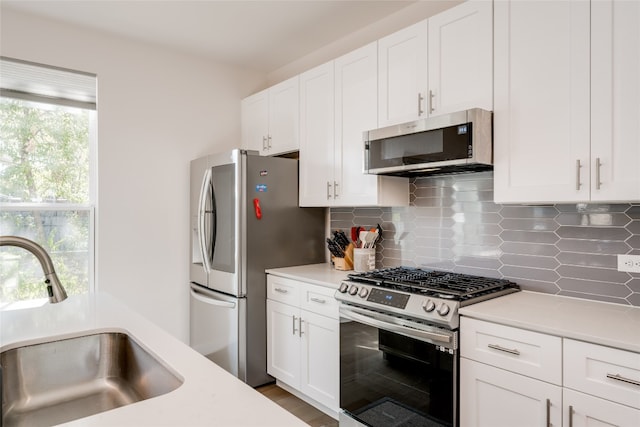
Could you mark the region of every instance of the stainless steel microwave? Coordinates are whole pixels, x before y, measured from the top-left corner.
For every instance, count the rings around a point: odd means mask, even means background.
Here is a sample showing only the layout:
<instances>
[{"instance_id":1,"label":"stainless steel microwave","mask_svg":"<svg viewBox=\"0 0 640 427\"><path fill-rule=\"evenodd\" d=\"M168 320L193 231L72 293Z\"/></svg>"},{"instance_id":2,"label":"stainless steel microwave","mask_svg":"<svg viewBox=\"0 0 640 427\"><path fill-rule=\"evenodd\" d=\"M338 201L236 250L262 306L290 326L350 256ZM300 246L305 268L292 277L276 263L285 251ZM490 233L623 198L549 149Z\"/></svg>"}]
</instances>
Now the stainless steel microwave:
<instances>
[{"instance_id":1,"label":"stainless steel microwave","mask_svg":"<svg viewBox=\"0 0 640 427\"><path fill-rule=\"evenodd\" d=\"M458 112L364 132L365 173L382 175L415 176L433 174L488 170L492 168L492 112L480 109L471 109Z\"/></svg>"}]
</instances>

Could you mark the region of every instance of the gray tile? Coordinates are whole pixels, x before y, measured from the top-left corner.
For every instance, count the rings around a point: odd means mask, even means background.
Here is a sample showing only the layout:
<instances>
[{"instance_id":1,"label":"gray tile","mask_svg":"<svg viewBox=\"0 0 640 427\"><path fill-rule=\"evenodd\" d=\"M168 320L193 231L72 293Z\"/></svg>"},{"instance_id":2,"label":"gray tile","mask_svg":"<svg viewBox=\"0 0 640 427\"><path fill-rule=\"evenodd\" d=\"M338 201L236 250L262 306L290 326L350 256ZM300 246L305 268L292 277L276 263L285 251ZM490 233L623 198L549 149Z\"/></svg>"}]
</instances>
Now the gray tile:
<instances>
[{"instance_id":1,"label":"gray tile","mask_svg":"<svg viewBox=\"0 0 640 427\"><path fill-rule=\"evenodd\" d=\"M616 255L601 255L580 253L568 252L562 252L556 256L557 260L562 264L569 265L574 265L609 268L617 268L617 259Z\"/></svg>"},{"instance_id":2,"label":"gray tile","mask_svg":"<svg viewBox=\"0 0 640 427\"><path fill-rule=\"evenodd\" d=\"M438 228L420 227L416 227L412 232L414 236L419 237L427 237L448 238L452 238L455 234L454 229L450 228Z\"/></svg>"},{"instance_id":3,"label":"gray tile","mask_svg":"<svg viewBox=\"0 0 640 427\"><path fill-rule=\"evenodd\" d=\"M419 198L451 198L455 191L453 188L447 187L417 187L410 193Z\"/></svg>"},{"instance_id":4,"label":"gray tile","mask_svg":"<svg viewBox=\"0 0 640 427\"><path fill-rule=\"evenodd\" d=\"M496 204L492 202L463 202L457 201L450 206L456 212L460 212L497 213L501 210L501 206Z\"/></svg>"},{"instance_id":5,"label":"gray tile","mask_svg":"<svg viewBox=\"0 0 640 427\"><path fill-rule=\"evenodd\" d=\"M353 226L353 222L352 221L340 220L335 220L337 221L332 220L330 224L331 229L332 231L340 229L343 230L348 230Z\"/></svg>"},{"instance_id":6,"label":"gray tile","mask_svg":"<svg viewBox=\"0 0 640 427\"><path fill-rule=\"evenodd\" d=\"M562 238L585 239L593 240L612 241L624 241L631 235L625 228L588 227L561 226L555 233Z\"/></svg>"},{"instance_id":7,"label":"gray tile","mask_svg":"<svg viewBox=\"0 0 640 427\"><path fill-rule=\"evenodd\" d=\"M416 217L416 221L419 221L423 218L446 218L450 217L455 213L452 209L445 207L414 207L414 213Z\"/></svg>"},{"instance_id":8,"label":"gray tile","mask_svg":"<svg viewBox=\"0 0 640 427\"><path fill-rule=\"evenodd\" d=\"M495 247L489 246L467 245L457 245L452 249L453 255L460 257L464 256L483 257L488 257L499 258L502 253L500 249L496 246Z\"/></svg>"},{"instance_id":9,"label":"gray tile","mask_svg":"<svg viewBox=\"0 0 640 427\"><path fill-rule=\"evenodd\" d=\"M503 218L554 218L559 214L555 207L551 206L516 206L506 205L500 211L500 213Z\"/></svg>"},{"instance_id":10,"label":"gray tile","mask_svg":"<svg viewBox=\"0 0 640 427\"><path fill-rule=\"evenodd\" d=\"M420 251L421 248L425 247L448 248L452 248L455 244L454 240L448 239L444 239L425 237L419 237L414 239L415 249L416 251Z\"/></svg>"},{"instance_id":11,"label":"gray tile","mask_svg":"<svg viewBox=\"0 0 640 427\"><path fill-rule=\"evenodd\" d=\"M456 234L472 234L487 235L498 236L502 232L502 228L496 224L477 224L461 223L457 223L450 229Z\"/></svg>"},{"instance_id":12,"label":"gray tile","mask_svg":"<svg viewBox=\"0 0 640 427\"><path fill-rule=\"evenodd\" d=\"M640 293L634 293L627 297L626 299L628 303L634 306L640 306Z\"/></svg>"},{"instance_id":13,"label":"gray tile","mask_svg":"<svg viewBox=\"0 0 640 427\"><path fill-rule=\"evenodd\" d=\"M563 277L605 282L624 284L630 280L630 276L624 272L619 272L613 269L609 269L577 266L569 266L565 265L557 268L556 271L559 275Z\"/></svg>"},{"instance_id":14,"label":"gray tile","mask_svg":"<svg viewBox=\"0 0 640 427\"><path fill-rule=\"evenodd\" d=\"M640 235L633 235L633 237L629 238L626 242L631 248L636 249L640 249Z\"/></svg>"},{"instance_id":15,"label":"gray tile","mask_svg":"<svg viewBox=\"0 0 640 427\"><path fill-rule=\"evenodd\" d=\"M612 297L607 296L576 292L568 291L560 291L558 295L591 300L603 302L614 303L618 304L629 305L628 299Z\"/></svg>"},{"instance_id":16,"label":"gray tile","mask_svg":"<svg viewBox=\"0 0 640 427\"><path fill-rule=\"evenodd\" d=\"M549 256L555 256L560 252L555 245L543 244L537 244L514 242L506 242L500 245L500 249L505 253L526 255Z\"/></svg>"},{"instance_id":17,"label":"gray tile","mask_svg":"<svg viewBox=\"0 0 640 427\"><path fill-rule=\"evenodd\" d=\"M452 199L458 202L493 202L494 198L493 191L468 191L464 192L456 192L452 197Z\"/></svg>"},{"instance_id":18,"label":"gray tile","mask_svg":"<svg viewBox=\"0 0 640 427\"><path fill-rule=\"evenodd\" d=\"M506 230L500 233L500 237L503 241L508 242L522 242L546 244L553 244L559 240L558 236L552 232L523 231Z\"/></svg>"},{"instance_id":19,"label":"gray tile","mask_svg":"<svg viewBox=\"0 0 640 427\"><path fill-rule=\"evenodd\" d=\"M638 293L640 293L640 278L635 278L625 284L631 291Z\"/></svg>"},{"instance_id":20,"label":"gray tile","mask_svg":"<svg viewBox=\"0 0 640 427\"><path fill-rule=\"evenodd\" d=\"M500 257L500 261L505 265L529 267L548 269L554 269L560 265L560 264L556 258L550 257L544 257L528 255L504 254Z\"/></svg>"},{"instance_id":21,"label":"gray tile","mask_svg":"<svg viewBox=\"0 0 640 427\"><path fill-rule=\"evenodd\" d=\"M631 221L625 213L575 213L561 213L555 220L561 225L590 226L606 226L623 227Z\"/></svg>"},{"instance_id":22,"label":"gray tile","mask_svg":"<svg viewBox=\"0 0 640 427\"><path fill-rule=\"evenodd\" d=\"M446 248L429 247L419 248L420 249L415 251L415 257L425 257L441 259L453 259L455 254L452 249Z\"/></svg>"},{"instance_id":23,"label":"gray tile","mask_svg":"<svg viewBox=\"0 0 640 427\"><path fill-rule=\"evenodd\" d=\"M487 269L491 270L496 271L500 268L501 264L500 260L496 258L482 257L478 257L462 256L455 259L455 264L459 266Z\"/></svg>"},{"instance_id":24,"label":"gray tile","mask_svg":"<svg viewBox=\"0 0 640 427\"><path fill-rule=\"evenodd\" d=\"M351 213L353 212L354 208L350 207L333 207L331 208L330 209L330 214L332 215L336 213L342 213L346 212Z\"/></svg>"},{"instance_id":25,"label":"gray tile","mask_svg":"<svg viewBox=\"0 0 640 427\"><path fill-rule=\"evenodd\" d=\"M627 225L626 228L630 233L640 235L640 221L638 220L634 220Z\"/></svg>"},{"instance_id":26,"label":"gray tile","mask_svg":"<svg viewBox=\"0 0 640 427\"><path fill-rule=\"evenodd\" d=\"M640 220L640 205L634 205L628 208L625 212L630 218L636 220Z\"/></svg>"},{"instance_id":27,"label":"gray tile","mask_svg":"<svg viewBox=\"0 0 640 427\"><path fill-rule=\"evenodd\" d=\"M562 251L598 254L613 254L626 253L630 248L625 242L614 242L593 240L580 240L564 238L556 243L556 246Z\"/></svg>"},{"instance_id":28,"label":"gray tile","mask_svg":"<svg viewBox=\"0 0 640 427\"><path fill-rule=\"evenodd\" d=\"M477 234L475 233L463 233L455 235L454 239L457 245L468 245L483 246L490 249L497 248L502 244L502 240L497 236Z\"/></svg>"},{"instance_id":29,"label":"gray tile","mask_svg":"<svg viewBox=\"0 0 640 427\"><path fill-rule=\"evenodd\" d=\"M458 192L462 192L493 191L493 179L476 179L474 180L457 180L452 184L452 188Z\"/></svg>"},{"instance_id":30,"label":"gray tile","mask_svg":"<svg viewBox=\"0 0 640 427\"><path fill-rule=\"evenodd\" d=\"M531 218L507 218L502 220L499 224L503 229L508 230L537 231L554 231L560 226L553 219Z\"/></svg>"},{"instance_id":31,"label":"gray tile","mask_svg":"<svg viewBox=\"0 0 640 427\"><path fill-rule=\"evenodd\" d=\"M354 216L352 211L345 211L343 212L331 212L330 217L332 221L353 221Z\"/></svg>"},{"instance_id":32,"label":"gray tile","mask_svg":"<svg viewBox=\"0 0 640 427\"><path fill-rule=\"evenodd\" d=\"M516 266L502 266L500 269L501 274L507 277L522 279L526 279L547 282L556 282L560 277L555 271L551 270Z\"/></svg>"},{"instance_id":33,"label":"gray tile","mask_svg":"<svg viewBox=\"0 0 640 427\"><path fill-rule=\"evenodd\" d=\"M410 202L412 206L421 207L451 207L454 203L454 199L448 198L423 198L413 197Z\"/></svg>"},{"instance_id":34,"label":"gray tile","mask_svg":"<svg viewBox=\"0 0 640 427\"><path fill-rule=\"evenodd\" d=\"M497 278L501 277L500 273L494 270L462 266L458 265L452 270L457 273L471 275L487 277Z\"/></svg>"},{"instance_id":35,"label":"gray tile","mask_svg":"<svg viewBox=\"0 0 640 427\"><path fill-rule=\"evenodd\" d=\"M379 208L365 208L359 207L354 209L354 216L369 217L381 217L383 213L381 209Z\"/></svg>"},{"instance_id":36,"label":"gray tile","mask_svg":"<svg viewBox=\"0 0 640 427\"><path fill-rule=\"evenodd\" d=\"M539 292L554 294L560 293L560 288L556 284L552 282L537 281L535 280L516 278L504 276L504 278L516 283L524 290Z\"/></svg>"},{"instance_id":37,"label":"gray tile","mask_svg":"<svg viewBox=\"0 0 640 427\"><path fill-rule=\"evenodd\" d=\"M453 219L457 222L464 223L487 224L498 224L502 219L499 214L495 213L489 213L467 212L459 212L453 214Z\"/></svg>"},{"instance_id":38,"label":"gray tile","mask_svg":"<svg viewBox=\"0 0 640 427\"><path fill-rule=\"evenodd\" d=\"M629 288L624 285L620 284L595 281L575 279L571 278L562 278L556 282L562 291L568 291L585 293L595 295L607 296L611 297L624 298L631 294Z\"/></svg>"},{"instance_id":39,"label":"gray tile","mask_svg":"<svg viewBox=\"0 0 640 427\"><path fill-rule=\"evenodd\" d=\"M596 213L619 212L621 213L624 212L629 208L629 204L595 204L580 203L576 204L568 205L561 204L555 205L559 212L573 212Z\"/></svg>"},{"instance_id":40,"label":"gray tile","mask_svg":"<svg viewBox=\"0 0 640 427\"><path fill-rule=\"evenodd\" d=\"M433 217L435 218L423 217L419 217L421 218L416 218L415 222L415 226L428 227L452 227L455 223L454 218L441 218Z\"/></svg>"},{"instance_id":41,"label":"gray tile","mask_svg":"<svg viewBox=\"0 0 640 427\"><path fill-rule=\"evenodd\" d=\"M414 258L415 264L420 267L425 268L429 268L441 270L451 271L456 265L450 260L444 260L440 259L418 256Z\"/></svg>"}]
</instances>

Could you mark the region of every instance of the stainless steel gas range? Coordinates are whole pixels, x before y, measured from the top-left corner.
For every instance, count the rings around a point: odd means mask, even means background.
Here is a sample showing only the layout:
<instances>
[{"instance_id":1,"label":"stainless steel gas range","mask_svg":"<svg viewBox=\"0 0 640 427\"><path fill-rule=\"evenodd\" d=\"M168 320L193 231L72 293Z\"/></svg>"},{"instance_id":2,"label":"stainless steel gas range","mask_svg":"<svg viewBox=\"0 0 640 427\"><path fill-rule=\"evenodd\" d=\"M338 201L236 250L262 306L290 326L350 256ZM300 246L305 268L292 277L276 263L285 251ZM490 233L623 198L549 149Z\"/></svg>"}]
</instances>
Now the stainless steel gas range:
<instances>
[{"instance_id":1,"label":"stainless steel gas range","mask_svg":"<svg viewBox=\"0 0 640 427\"><path fill-rule=\"evenodd\" d=\"M442 271L400 267L349 275L336 292L336 297L340 302L340 426L426 426L458 426L458 349L459 307L519 291L518 285L507 280L468 275Z\"/></svg>"}]
</instances>

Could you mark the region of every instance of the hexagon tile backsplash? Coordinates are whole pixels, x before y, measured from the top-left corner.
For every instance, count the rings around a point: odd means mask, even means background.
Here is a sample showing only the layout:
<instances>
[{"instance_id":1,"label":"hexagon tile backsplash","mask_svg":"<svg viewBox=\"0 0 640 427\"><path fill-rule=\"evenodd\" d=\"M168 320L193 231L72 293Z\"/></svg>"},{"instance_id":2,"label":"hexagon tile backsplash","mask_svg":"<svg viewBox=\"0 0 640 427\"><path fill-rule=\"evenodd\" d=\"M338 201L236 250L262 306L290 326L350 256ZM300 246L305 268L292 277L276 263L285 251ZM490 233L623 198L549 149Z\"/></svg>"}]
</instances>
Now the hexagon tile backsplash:
<instances>
[{"instance_id":1,"label":"hexagon tile backsplash","mask_svg":"<svg viewBox=\"0 0 640 427\"><path fill-rule=\"evenodd\" d=\"M354 225L371 227L379 223L384 231L376 250L376 267L381 268L401 265L439 269L484 276L509 278L527 290L640 306L640 274L617 272L617 254L640 254L640 204L563 204L536 206L524 205L501 205L493 202L493 172L414 178L410 184L410 206L387 208L330 208L331 228L347 230Z\"/></svg>"}]
</instances>

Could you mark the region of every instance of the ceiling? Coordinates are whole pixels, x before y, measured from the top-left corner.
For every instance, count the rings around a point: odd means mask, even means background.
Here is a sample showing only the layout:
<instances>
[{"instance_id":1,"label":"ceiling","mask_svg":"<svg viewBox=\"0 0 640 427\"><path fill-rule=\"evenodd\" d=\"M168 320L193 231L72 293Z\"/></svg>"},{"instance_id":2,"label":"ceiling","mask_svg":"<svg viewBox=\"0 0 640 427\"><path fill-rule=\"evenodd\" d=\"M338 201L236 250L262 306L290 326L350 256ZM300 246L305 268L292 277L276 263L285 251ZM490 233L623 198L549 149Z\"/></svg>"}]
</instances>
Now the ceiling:
<instances>
[{"instance_id":1,"label":"ceiling","mask_svg":"<svg viewBox=\"0 0 640 427\"><path fill-rule=\"evenodd\" d=\"M1 0L1 8L21 11L134 39L206 56L219 61L258 70L268 73L410 5L418 0L291 0L283 1L261 0L254 1L244 0L221 1L217 0L30 0ZM435 8L442 9L442 4L447 0L422 0L433 2Z\"/></svg>"}]
</instances>

